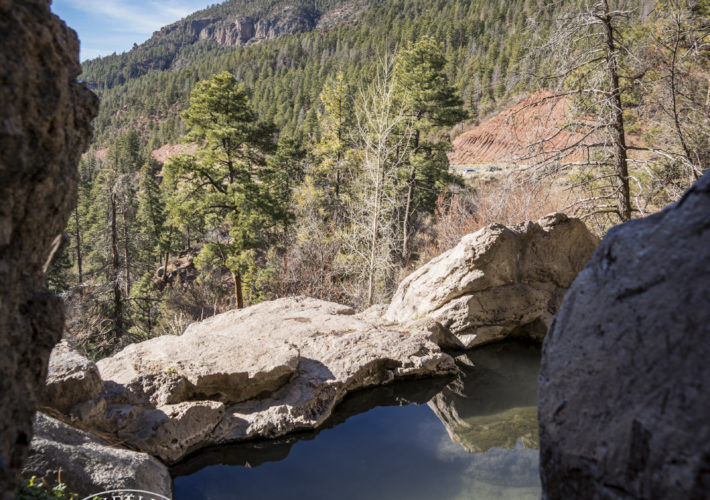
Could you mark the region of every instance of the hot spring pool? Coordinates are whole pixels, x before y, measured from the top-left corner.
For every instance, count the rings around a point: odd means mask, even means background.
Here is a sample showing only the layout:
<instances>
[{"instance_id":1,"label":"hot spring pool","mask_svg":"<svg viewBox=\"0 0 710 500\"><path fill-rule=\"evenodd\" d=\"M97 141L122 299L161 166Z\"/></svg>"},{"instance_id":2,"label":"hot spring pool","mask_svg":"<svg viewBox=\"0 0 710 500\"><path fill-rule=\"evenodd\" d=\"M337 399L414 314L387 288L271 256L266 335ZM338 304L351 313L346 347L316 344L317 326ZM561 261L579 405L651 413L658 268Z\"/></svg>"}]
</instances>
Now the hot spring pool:
<instances>
[{"instance_id":1,"label":"hot spring pool","mask_svg":"<svg viewBox=\"0 0 710 500\"><path fill-rule=\"evenodd\" d=\"M537 416L537 378L540 360L540 347L522 343L505 343L490 346L456 357L460 372L457 377L410 381L372 390L358 392L348 397L321 430L297 434L273 441L256 441L204 450L173 468L175 500L259 499L357 500L364 499L450 500L457 499L539 499Z\"/></svg>"}]
</instances>

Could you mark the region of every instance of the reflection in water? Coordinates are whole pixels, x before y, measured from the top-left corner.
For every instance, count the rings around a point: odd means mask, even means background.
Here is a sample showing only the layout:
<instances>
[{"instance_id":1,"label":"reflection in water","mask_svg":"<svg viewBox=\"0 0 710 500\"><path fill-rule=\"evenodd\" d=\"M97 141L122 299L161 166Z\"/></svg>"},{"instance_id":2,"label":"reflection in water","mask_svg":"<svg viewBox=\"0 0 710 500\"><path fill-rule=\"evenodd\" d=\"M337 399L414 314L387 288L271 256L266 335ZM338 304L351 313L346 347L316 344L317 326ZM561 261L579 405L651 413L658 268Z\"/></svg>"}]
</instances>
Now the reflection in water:
<instances>
[{"instance_id":1,"label":"reflection in water","mask_svg":"<svg viewBox=\"0 0 710 500\"><path fill-rule=\"evenodd\" d=\"M456 380L433 398L428 404L445 426L452 440L460 444L469 452L484 452L493 447L514 448L519 441L527 448L539 448L537 429L537 375L540 363L540 352L536 346L517 343L507 343L488 346L459 356L457 362L460 372Z\"/></svg>"},{"instance_id":2,"label":"reflection in water","mask_svg":"<svg viewBox=\"0 0 710 500\"><path fill-rule=\"evenodd\" d=\"M539 495L536 413L539 348L521 344L501 344L481 349L456 358L462 372L454 379L418 380L357 393L345 400L324 428L276 440L245 443L203 451L173 468L175 499L414 499L537 499Z\"/></svg>"}]
</instances>

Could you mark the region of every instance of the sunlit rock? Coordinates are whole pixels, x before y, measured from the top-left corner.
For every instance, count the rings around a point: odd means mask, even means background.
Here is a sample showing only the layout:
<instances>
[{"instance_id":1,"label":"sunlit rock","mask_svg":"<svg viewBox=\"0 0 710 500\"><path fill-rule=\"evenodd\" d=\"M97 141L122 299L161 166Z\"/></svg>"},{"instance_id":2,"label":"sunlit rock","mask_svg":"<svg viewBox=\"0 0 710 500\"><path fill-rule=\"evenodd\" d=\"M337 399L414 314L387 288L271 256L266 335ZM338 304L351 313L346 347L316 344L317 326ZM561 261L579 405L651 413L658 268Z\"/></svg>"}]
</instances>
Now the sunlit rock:
<instances>
[{"instance_id":1,"label":"sunlit rock","mask_svg":"<svg viewBox=\"0 0 710 500\"><path fill-rule=\"evenodd\" d=\"M264 303L241 310L231 311L190 326L182 337L164 336L131 346L97 364L104 382L104 391L90 410L79 413L84 422L116 436L130 445L173 463L200 447L261 437L274 438L299 430L321 427L336 406L351 391L390 383L398 379L450 374L456 370L454 359L441 351L427 330L381 325L356 316L350 307L303 297L292 297Z\"/></svg>"},{"instance_id":2,"label":"sunlit rock","mask_svg":"<svg viewBox=\"0 0 710 500\"><path fill-rule=\"evenodd\" d=\"M402 323L418 321L425 318L441 324L440 343L446 347L468 348L512 337L542 339L570 284L592 254L598 241L579 219L571 219L562 214L551 214L536 222L528 222L509 228L496 223L464 237L457 246L434 259L407 277L399 286L384 317L385 320Z\"/></svg>"}]
</instances>

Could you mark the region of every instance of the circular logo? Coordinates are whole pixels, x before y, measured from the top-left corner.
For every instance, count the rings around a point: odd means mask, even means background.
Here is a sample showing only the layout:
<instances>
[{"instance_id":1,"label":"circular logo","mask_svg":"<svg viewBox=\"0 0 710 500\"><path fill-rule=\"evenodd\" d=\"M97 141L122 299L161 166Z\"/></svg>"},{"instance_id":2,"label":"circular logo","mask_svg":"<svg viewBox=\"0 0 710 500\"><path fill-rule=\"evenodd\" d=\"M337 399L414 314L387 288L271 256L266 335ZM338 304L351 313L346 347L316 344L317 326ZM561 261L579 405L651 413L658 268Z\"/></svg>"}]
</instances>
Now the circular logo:
<instances>
[{"instance_id":1,"label":"circular logo","mask_svg":"<svg viewBox=\"0 0 710 500\"><path fill-rule=\"evenodd\" d=\"M142 490L128 489L116 489L89 495L81 500L171 500L171 499L161 494L151 492Z\"/></svg>"}]
</instances>

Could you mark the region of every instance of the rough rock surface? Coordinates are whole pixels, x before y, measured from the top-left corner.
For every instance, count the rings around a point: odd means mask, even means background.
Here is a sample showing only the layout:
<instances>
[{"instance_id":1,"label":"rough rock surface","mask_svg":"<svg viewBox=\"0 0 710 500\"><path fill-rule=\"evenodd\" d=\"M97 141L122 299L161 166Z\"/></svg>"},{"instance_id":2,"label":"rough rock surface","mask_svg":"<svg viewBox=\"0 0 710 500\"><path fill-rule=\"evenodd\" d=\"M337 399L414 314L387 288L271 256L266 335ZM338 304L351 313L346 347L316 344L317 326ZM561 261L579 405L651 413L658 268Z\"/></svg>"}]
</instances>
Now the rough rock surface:
<instances>
[{"instance_id":1,"label":"rough rock surface","mask_svg":"<svg viewBox=\"0 0 710 500\"><path fill-rule=\"evenodd\" d=\"M599 499L705 499L710 489L710 233L710 175L706 174L675 204L650 217L629 222L611 229L571 288L545 340L539 385L540 401L541 476L546 499L592 498Z\"/></svg>"},{"instance_id":2,"label":"rough rock surface","mask_svg":"<svg viewBox=\"0 0 710 500\"><path fill-rule=\"evenodd\" d=\"M594 251L597 240L580 220L567 218L564 214L552 214L540 219L537 223L529 222L510 228L497 224L492 225L464 237L456 247L434 259L407 277L400 285L384 317L388 321L403 323L425 319L436 321L443 329L439 334L441 345L448 347L468 348L512 336L542 339L569 286Z\"/></svg>"},{"instance_id":3,"label":"rough rock surface","mask_svg":"<svg viewBox=\"0 0 710 500\"><path fill-rule=\"evenodd\" d=\"M103 388L103 383L96 364L76 352L65 340L54 346L50 356L46 383L40 399L40 403L63 412L68 412L70 408L84 401L94 398L100 394Z\"/></svg>"},{"instance_id":4,"label":"rough rock surface","mask_svg":"<svg viewBox=\"0 0 710 500\"><path fill-rule=\"evenodd\" d=\"M350 307L303 297L294 297L264 303L242 310L225 313L192 325L179 337L165 336L128 347L114 356L100 361L98 367L105 382L104 391L97 400L71 411L87 425L93 425L136 448L173 463L193 450L204 446L261 437L273 438L298 430L316 428L325 421L339 401L350 391L388 383L400 378L449 374L456 370L452 357L441 352L428 331L394 326L384 326L356 317Z\"/></svg>"},{"instance_id":5,"label":"rough rock surface","mask_svg":"<svg viewBox=\"0 0 710 500\"><path fill-rule=\"evenodd\" d=\"M194 328L181 336L164 336L129 346L112 357L99 361L98 365L102 379L123 386L123 395L131 403L147 401L159 406L199 399L235 403L273 392L286 383L295 375L299 361L299 351L284 338L274 339L266 335L236 336L227 330L210 332L209 339Z\"/></svg>"},{"instance_id":6,"label":"rough rock surface","mask_svg":"<svg viewBox=\"0 0 710 500\"><path fill-rule=\"evenodd\" d=\"M75 78L80 74L76 34L51 13L47 0L29 0L22 2L0 0L0 130L0 283L0 498L10 498L18 480L18 475L32 435L31 425L38 391L44 381L50 351L62 334L63 314L60 299L48 293L44 285L45 266L62 241L61 235L76 195L77 163L90 138L90 122L97 112L97 100Z\"/></svg>"},{"instance_id":7,"label":"rough rock surface","mask_svg":"<svg viewBox=\"0 0 710 500\"><path fill-rule=\"evenodd\" d=\"M212 40L223 46L239 46L250 45L298 33L309 32L315 29L325 31L333 29L340 25L357 20L367 9L367 3L362 0L352 0L337 7L322 11L293 5L276 6L272 8L247 7L224 17L204 17L185 20L163 28L155 34L159 38L178 30L194 40Z\"/></svg>"},{"instance_id":8,"label":"rough rock surface","mask_svg":"<svg viewBox=\"0 0 710 500\"><path fill-rule=\"evenodd\" d=\"M285 6L273 12L264 12L255 15L231 17L226 19L212 18L195 19L184 22L184 31L200 40L213 40L220 45L229 46L243 46L277 38L286 35L310 31L315 27L317 20L309 11L293 6ZM167 28L167 30L181 25L179 23Z\"/></svg>"},{"instance_id":9,"label":"rough rock surface","mask_svg":"<svg viewBox=\"0 0 710 500\"><path fill-rule=\"evenodd\" d=\"M160 494L170 498L172 493L172 481L168 470L161 462L146 454L120 448L94 435L72 427L60 421L38 412L34 424L34 436L30 445L30 451L23 470L23 476L28 477L34 476L45 479L50 484L56 484L60 468L62 482L69 485L71 492L78 494L80 498L107 490L123 488L144 490Z\"/></svg>"}]
</instances>

